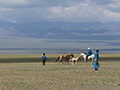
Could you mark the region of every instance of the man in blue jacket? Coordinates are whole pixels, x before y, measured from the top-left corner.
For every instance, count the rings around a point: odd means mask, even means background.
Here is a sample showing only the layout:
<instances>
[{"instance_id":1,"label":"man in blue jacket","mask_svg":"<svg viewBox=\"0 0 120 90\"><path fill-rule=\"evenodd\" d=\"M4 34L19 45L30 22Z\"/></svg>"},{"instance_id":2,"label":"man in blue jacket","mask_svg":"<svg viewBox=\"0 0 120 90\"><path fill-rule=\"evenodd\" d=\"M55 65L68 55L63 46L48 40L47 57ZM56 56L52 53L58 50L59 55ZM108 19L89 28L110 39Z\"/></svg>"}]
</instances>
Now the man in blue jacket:
<instances>
[{"instance_id":1,"label":"man in blue jacket","mask_svg":"<svg viewBox=\"0 0 120 90\"><path fill-rule=\"evenodd\" d=\"M90 50L90 46L88 49L88 53L86 55L86 62L88 60L88 56L92 55L92 51Z\"/></svg>"}]
</instances>

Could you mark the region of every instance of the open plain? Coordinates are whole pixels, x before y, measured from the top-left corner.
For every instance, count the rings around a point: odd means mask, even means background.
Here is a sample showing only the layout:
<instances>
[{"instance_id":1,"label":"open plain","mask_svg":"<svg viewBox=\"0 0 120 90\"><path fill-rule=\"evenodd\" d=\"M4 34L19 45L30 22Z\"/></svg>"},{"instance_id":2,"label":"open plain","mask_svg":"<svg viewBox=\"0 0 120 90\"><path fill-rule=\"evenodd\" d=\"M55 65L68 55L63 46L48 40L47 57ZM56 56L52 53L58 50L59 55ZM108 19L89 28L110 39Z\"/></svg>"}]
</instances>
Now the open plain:
<instances>
[{"instance_id":1,"label":"open plain","mask_svg":"<svg viewBox=\"0 0 120 90\"><path fill-rule=\"evenodd\" d=\"M55 63L54 61L57 57L60 54L50 54L45 56L49 57L46 63L46 66L43 66L40 58L41 58L42 55L0 55L0 90L120 90L120 54L100 54L100 58L99 63L100 63L100 67L98 71L94 71L91 61L88 61L88 63L84 63L82 57L80 60L78 65L72 65L71 61L69 64L70 65L64 65L57 63L59 62ZM79 54L75 54L75 57L79 56Z\"/></svg>"}]
</instances>

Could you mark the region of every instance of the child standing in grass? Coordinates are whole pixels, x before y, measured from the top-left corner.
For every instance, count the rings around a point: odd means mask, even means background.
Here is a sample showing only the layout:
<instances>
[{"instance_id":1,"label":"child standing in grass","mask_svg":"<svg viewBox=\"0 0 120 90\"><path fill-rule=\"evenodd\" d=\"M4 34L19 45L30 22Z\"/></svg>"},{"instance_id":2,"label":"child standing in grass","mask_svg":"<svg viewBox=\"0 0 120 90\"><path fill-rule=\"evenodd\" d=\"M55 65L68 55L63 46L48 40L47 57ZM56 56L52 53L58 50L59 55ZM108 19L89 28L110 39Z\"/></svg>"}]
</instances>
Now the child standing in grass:
<instances>
[{"instance_id":1,"label":"child standing in grass","mask_svg":"<svg viewBox=\"0 0 120 90\"><path fill-rule=\"evenodd\" d=\"M48 59L45 55L45 53L43 53L43 55L41 59L43 63L44 66L47 58Z\"/></svg>"},{"instance_id":2,"label":"child standing in grass","mask_svg":"<svg viewBox=\"0 0 120 90\"><path fill-rule=\"evenodd\" d=\"M94 67L92 67L96 70L98 70L99 66L98 59L99 61L99 53L98 55L99 51L100 50L96 50L96 52L94 56Z\"/></svg>"}]
</instances>

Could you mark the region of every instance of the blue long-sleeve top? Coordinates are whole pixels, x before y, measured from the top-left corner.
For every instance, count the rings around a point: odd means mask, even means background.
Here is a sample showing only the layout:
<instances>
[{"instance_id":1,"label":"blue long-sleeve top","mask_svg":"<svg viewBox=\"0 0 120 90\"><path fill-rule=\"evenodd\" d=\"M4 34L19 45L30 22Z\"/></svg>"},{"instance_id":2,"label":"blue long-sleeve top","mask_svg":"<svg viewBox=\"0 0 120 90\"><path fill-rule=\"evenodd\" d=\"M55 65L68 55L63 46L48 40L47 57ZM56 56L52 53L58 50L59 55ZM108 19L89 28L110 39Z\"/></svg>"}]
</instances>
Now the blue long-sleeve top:
<instances>
[{"instance_id":1,"label":"blue long-sleeve top","mask_svg":"<svg viewBox=\"0 0 120 90\"><path fill-rule=\"evenodd\" d=\"M43 60L47 59L47 58L44 54L42 57Z\"/></svg>"},{"instance_id":2,"label":"blue long-sleeve top","mask_svg":"<svg viewBox=\"0 0 120 90\"><path fill-rule=\"evenodd\" d=\"M90 50L88 50L88 52L86 56L88 56L92 55L92 51Z\"/></svg>"}]
</instances>

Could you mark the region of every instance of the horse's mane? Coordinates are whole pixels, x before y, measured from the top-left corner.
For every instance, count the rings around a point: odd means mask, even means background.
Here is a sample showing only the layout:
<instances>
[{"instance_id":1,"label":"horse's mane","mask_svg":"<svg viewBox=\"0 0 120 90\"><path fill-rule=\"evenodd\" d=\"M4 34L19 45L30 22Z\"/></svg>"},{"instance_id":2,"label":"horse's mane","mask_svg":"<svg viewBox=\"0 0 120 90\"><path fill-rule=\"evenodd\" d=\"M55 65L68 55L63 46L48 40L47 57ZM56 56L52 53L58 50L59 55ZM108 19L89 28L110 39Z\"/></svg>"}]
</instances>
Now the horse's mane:
<instances>
[{"instance_id":1,"label":"horse's mane","mask_svg":"<svg viewBox=\"0 0 120 90\"><path fill-rule=\"evenodd\" d=\"M83 52L81 52L85 54L87 53Z\"/></svg>"},{"instance_id":2,"label":"horse's mane","mask_svg":"<svg viewBox=\"0 0 120 90\"><path fill-rule=\"evenodd\" d=\"M67 54L65 55L74 55L71 53Z\"/></svg>"},{"instance_id":3,"label":"horse's mane","mask_svg":"<svg viewBox=\"0 0 120 90\"><path fill-rule=\"evenodd\" d=\"M69 53L69 55L74 55L71 53Z\"/></svg>"}]
</instances>

